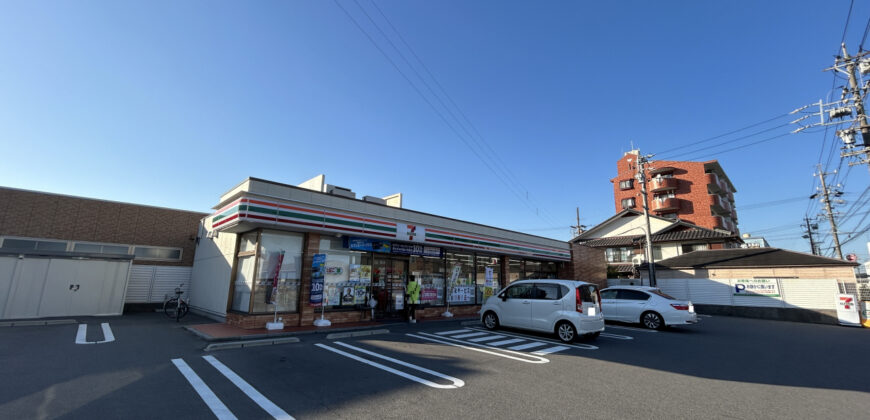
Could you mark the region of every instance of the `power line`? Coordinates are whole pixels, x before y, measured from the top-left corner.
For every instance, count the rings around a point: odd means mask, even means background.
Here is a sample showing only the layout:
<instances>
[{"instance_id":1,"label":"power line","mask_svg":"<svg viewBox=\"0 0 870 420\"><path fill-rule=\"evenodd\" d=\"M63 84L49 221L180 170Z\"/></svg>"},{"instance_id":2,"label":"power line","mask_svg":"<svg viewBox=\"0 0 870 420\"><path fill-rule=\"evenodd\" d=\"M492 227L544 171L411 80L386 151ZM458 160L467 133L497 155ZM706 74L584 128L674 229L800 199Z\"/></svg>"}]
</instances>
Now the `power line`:
<instances>
[{"instance_id":1,"label":"power line","mask_svg":"<svg viewBox=\"0 0 870 420\"><path fill-rule=\"evenodd\" d=\"M868 19L867 25L866 25L864 33L862 37L862 41L859 45L859 52L863 50L863 46L866 40L868 33L869 30L870 32L870 19Z\"/></svg>"},{"instance_id":2,"label":"power line","mask_svg":"<svg viewBox=\"0 0 870 420\"><path fill-rule=\"evenodd\" d=\"M788 126L792 123L786 123L781 125L769 128L733 139L726 140L726 141L703 147L693 150L691 150L673 155L667 156L665 158L661 158L658 160L671 160L678 157L690 154L694 154L706 150L714 148L752 137L784 127ZM684 146L680 148L681 150L687 146ZM663 154L660 153L656 155Z\"/></svg>"},{"instance_id":3,"label":"power line","mask_svg":"<svg viewBox=\"0 0 870 420\"><path fill-rule=\"evenodd\" d=\"M496 171L487 160L483 158L480 154L432 102L408 76L389 55L372 37L352 15L340 4L338 0L333 1L366 37L369 41L387 60L394 68L411 86L415 91L429 106L449 128L501 182L531 211L535 212L538 217L541 217L539 212L534 210L527 201L528 197L524 200L521 194L514 190L514 187L500 175ZM415 68L411 67L412 70L416 72ZM546 222L553 223L551 220ZM422 79L425 86L425 80Z\"/></svg>"},{"instance_id":4,"label":"power line","mask_svg":"<svg viewBox=\"0 0 870 420\"><path fill-rule=\"evenodd\" d=\"M745 205L741 205L739 209L741 211L751 210L754 209L779 205L797 201L800 201L808 199L804 196L800 196L791 198L776 200Z\"/></svg>"},{"instance_id":5,"label":"power line","mask_svg":"<svg viewBox=\"0 0 870 420\"><path fill-rule=\"evenodd\" d=\"M854 5L854 0L851 0L849 10L846 19L842 36L841 43L845 42L846 35L847 31L849 25L853 7Z\"/></svg>"},{"instance_id":6,"label":"power line","mask_svg":"<svg viewBox=\"0 0 870 420\"><path fill-rule=\"evenodd\" d=\"M722 134L715 136L702 140L694 142L687 143L681 146L666 150L658 152L657 155L665 154L669 152L682 149L689 145L696 145L704 143L742 131L751 128L782 118L790 114L791 113L785 113L769 119L759 122Z\"/></svg>"},{"instance_id":7,"label":"power line","mask_svg":"<svg viewBox=\"0 0 870 420\"><path fill-rule=\"evenodd\" d=\"M782 134L757 141L738 146L731 148L709 153L702 154L688 159L689 160L697 160L703 157L709 156L713 154L718 155L753 146L787 136L793 133L787 132Z\"/></svg>"}]
</instances>

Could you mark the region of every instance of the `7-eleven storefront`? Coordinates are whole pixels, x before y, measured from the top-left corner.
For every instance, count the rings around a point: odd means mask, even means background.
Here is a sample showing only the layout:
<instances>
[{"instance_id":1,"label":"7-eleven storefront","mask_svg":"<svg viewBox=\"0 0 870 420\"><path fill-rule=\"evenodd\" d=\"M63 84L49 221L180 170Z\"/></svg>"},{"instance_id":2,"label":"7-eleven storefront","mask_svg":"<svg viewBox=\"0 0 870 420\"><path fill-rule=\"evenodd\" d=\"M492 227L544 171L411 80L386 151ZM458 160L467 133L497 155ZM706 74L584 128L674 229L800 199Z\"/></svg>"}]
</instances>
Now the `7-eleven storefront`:
<instances>
[{"instance_id":1,"label":"7-eleven storefront","mask_svg":"<svg viewBox=\"0 0 870 420\"><path fill-rule=\"evenodd\" d=\"M192 273L191 305L200 312L226 319L228 323L248 328L263 328L276 310L286 326L310 325L323 314L333 323L379 320L401 319L405 311L404 286L409 275L414 275L423 287L417 313L419 318L435 317L448 310L458 316L476 314L484 300L509 282L527 278L569 278L570 247L565 242L330 194L253 178L249 178L222 196L215 213L203 220Z\"/></svg>"}]
</instances>

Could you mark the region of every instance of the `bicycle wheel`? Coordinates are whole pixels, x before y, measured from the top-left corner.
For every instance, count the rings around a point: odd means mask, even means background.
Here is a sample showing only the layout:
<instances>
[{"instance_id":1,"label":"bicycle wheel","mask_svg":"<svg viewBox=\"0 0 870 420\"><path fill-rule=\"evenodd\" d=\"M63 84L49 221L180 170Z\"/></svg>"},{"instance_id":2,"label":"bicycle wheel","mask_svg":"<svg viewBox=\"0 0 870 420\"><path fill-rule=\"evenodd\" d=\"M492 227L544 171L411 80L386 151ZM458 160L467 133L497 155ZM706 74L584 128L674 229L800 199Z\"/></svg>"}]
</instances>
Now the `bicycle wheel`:
<instances>
[{"instance_id":1,"label":"bicycle wheel","mask_svg":"<svg viewBox=\"0 0 870 420\"><path fill-rule=\"evenodd\" d=\"M178 311L178 315L177 319L180 319L187 315L189 311L189 307L187 303L183 301L182 301L179 306Z\"/></svg>"},{"instance_id":2,"label":"bicycle wheel","mask_svg":"<svg viewBox=\"0 0 870 420\"><path fill-rule=\"evenodd\" d=\"M171 319L175 319L177 315L178 303L178 298L171 298L166 301L163 308L165 315Z\"/></svg>"}]
</instances>

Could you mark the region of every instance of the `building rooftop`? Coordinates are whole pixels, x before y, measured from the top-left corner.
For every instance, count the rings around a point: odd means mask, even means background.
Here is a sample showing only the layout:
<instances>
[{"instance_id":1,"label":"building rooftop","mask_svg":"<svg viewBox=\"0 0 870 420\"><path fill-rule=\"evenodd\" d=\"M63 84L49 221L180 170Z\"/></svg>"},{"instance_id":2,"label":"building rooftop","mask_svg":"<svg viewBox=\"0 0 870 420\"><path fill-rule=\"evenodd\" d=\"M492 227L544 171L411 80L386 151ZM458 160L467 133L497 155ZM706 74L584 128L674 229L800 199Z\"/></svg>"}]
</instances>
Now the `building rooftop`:
<instances>
[{"instance_id":1,"label":"building rooftop","mask_svg":"<svg viewBox=\"0 0 870 420\"><path fill-rule=\"evenodd\" d=\"M825 266L856 266L857 263L776 248L739 248L737 249L707 250L691 252L675 257L656 262L656 269L701 268L721 267L725 268L748 267L772 267Z\"/></svg>"}]
</instances>

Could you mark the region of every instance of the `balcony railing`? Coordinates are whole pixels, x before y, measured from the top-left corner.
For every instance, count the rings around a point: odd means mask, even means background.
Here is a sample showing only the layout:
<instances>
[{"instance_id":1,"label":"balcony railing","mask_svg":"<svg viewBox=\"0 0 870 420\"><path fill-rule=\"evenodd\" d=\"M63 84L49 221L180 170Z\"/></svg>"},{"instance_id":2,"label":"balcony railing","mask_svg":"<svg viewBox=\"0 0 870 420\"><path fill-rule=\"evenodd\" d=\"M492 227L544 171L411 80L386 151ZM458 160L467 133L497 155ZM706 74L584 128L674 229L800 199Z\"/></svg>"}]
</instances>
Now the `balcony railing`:
<instances>
[{"instance_id":1,"label":"balcony railing","mask_svg":"<svg viewBox=\"0 0 870 420\"><path fill-rule=\"evenodd\" d=\"M666 213L675 211L679 210L680 206L680 199L673 197L669 197L662 199L654 199L651 204L652 210L661 213Z\"/></svg>"},{"instance_id":2,"label":"balcony railing","mask_svg":"<svg viewBox=\"0 0 870 420\"><path fill-rule=\"evenodd\" d=\"M666 191L673 190L677 189L679 182L677 178L663 178L653 177L650 183L650 190L655 193L656 192Z\"/></svg>"},{"instance_id":3,"label":"balcony railing","mask_svg":"<svg viewBox=\"0 0 870 420\"><path fill-rule=\"evenodd\" d=\"M714 194L709 196L711 200L711 204L712 210L716 213L724 215L730 215L731 210L731 206L729 202L725 199L718 195Z\"/></svg>"},{"instance_id":4,"label":"balcony railing","mask_svg":"<svg viewBox=\"0 0 870 420\"><path fill-rule=\"evenodd\" d=\"M705 173L705 179L707 183L707 188L710 193L718 193L721 189L721 187L718 176L714 173Z\"/></svg>"}]
</instances>

